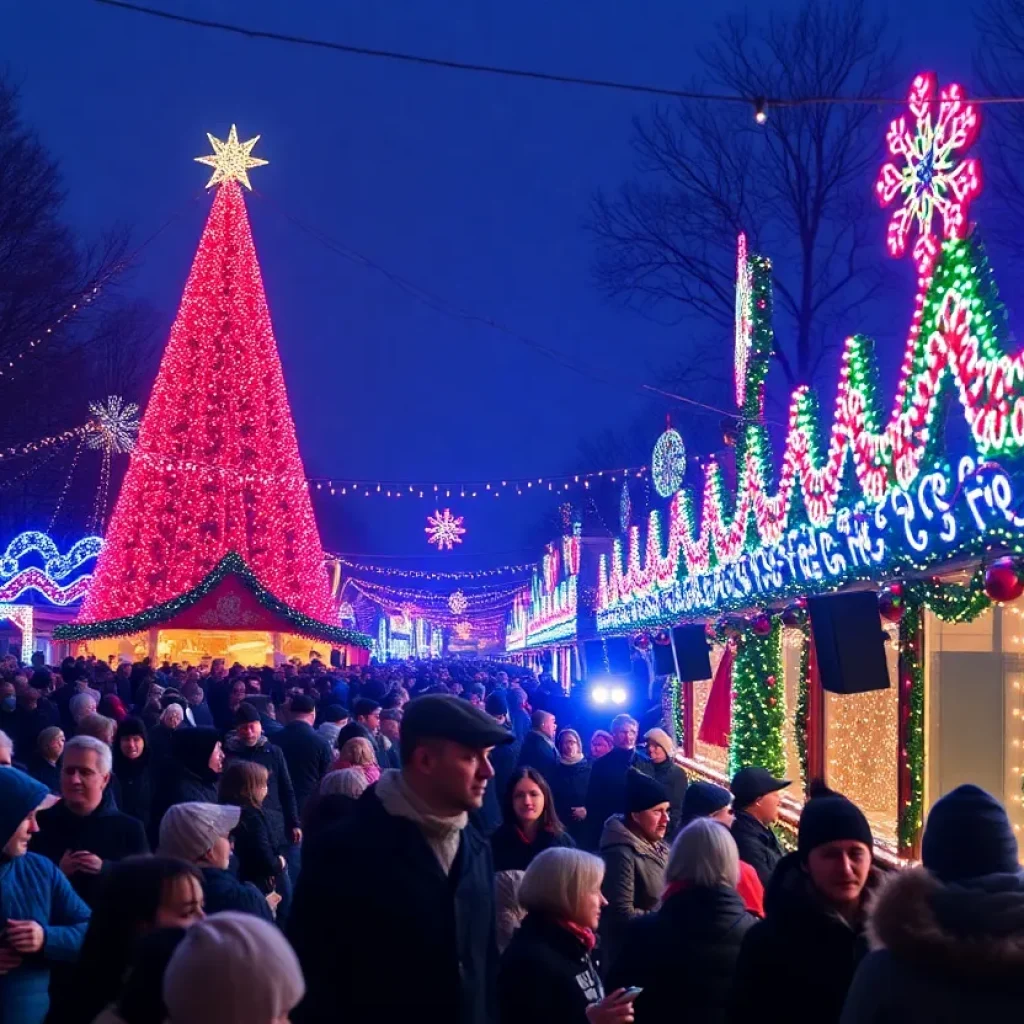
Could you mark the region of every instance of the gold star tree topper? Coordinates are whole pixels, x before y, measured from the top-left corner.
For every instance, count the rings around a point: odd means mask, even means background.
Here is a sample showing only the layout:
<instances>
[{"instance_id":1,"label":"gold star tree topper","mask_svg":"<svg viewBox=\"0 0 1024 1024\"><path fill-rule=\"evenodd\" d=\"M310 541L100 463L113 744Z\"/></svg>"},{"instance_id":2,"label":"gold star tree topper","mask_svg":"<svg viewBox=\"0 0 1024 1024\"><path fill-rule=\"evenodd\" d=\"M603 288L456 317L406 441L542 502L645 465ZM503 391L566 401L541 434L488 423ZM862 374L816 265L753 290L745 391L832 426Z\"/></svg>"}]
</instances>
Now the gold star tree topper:
<instances>
[{"instance_id":1,"label":"gold star tree topper","mask_svg":"<svg viewBox=\"0 0 1024 1024\"><path fill-rule=\"evenodd\" d=\"M246 142L239 142L236 126L232 124L226 141L222 141L207 133L210 143L214 150L214 154L196 157L195 161L213 167L214 171L206 187L209 188L219 184L231 181L239 181L247 190L252 188L247 173L249 169L269 164L267 160L251 157L251 151L260 138L259 134Z\"/></svg>"}]
</instances>

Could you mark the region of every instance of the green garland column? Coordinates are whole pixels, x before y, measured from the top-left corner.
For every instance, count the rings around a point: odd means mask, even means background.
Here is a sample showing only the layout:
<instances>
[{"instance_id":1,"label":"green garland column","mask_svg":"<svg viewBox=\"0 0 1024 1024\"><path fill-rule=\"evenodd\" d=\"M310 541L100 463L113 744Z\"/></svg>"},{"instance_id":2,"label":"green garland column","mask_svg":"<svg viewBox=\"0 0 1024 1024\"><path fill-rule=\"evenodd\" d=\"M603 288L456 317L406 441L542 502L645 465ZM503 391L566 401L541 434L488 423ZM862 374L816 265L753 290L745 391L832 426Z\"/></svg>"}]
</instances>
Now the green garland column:
<instances>
[{"instance_id":1,"label":"green garland column","mask_svg":"<svg viewBox=\"0 0 1024 1024\"><path fill-rule=\"evenodd\" d=\"M899 627L899 706L898 795L899 803L898 834L900 855L911 856L916 850L923 822L925 757L924 715L923 606L918 600L908 599Z\"/></svg>"},{"instance_id":2,"label":"green garland column","mask_svg":"<svg viewBox=\"0 0 1024 1024\"><path fill-rule=\"evenodd\" d=\"M768 635L760 637L748 629L738 638L733 669L733 695L729 759L730 774L744 766L760 766L780 777L784 776L785 762L783 729L785 716L785 696L782 671L781 624L776 618Z\"/></svg>"}]
</instances>

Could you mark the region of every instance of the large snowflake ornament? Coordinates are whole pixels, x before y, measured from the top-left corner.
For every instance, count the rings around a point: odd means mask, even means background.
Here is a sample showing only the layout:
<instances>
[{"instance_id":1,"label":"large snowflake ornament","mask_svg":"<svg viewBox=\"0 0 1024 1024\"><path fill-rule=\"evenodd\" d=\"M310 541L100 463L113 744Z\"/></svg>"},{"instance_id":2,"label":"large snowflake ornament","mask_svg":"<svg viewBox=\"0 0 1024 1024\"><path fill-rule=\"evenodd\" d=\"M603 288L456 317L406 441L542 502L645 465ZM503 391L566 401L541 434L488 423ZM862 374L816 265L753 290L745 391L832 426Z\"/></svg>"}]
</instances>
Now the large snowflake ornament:
<instances>
[{"instance_id":1,"label":"large snowflake ornament","mask_svg":"<svg viewBox=\"0 0 1024 1024\"><path fill-rule=\"evenodd\" d=\"M468 601L464 593L460 589L455 591L449 596L448 603L449 608L455 616L461 616L466 610L468 606Z\"/></svg>"},{"instance_id":2,"label":"large snowflake ornament","mask_svg":"<svg viewBox=\"0 0 1024 1024\"><path fill-rule=\"evenodd\" d=\"M428 536L428 543L436 545L439 551L452 550L455 544L462 544L462 536L467 532L463 525L464 517L454 517L449 509L445 509L443 513L436 509L434 515L428 515L427 519L428 525L425 530Z\"/></svg>"},{"instance_id":3,"label":"large snowflake ornament","mask_svg":"<svg viewBox=\"0 0 1024 1024\"><path fill-rule=\"evenodd\" d=\"M89 404L89 411L93 419L94 429L87 434L88 447L95 449L103 449L108 455L128 453L134 449L140 426L138 405L134 403L127 403L119 396L108 396L106 403L93 402Z\"/></svg>"},{"instance_id":4,"label":"large snowflake ornament","mask_svg":"<svg viewBox=\"0 0 1024 1024\"><path fill-rule=\"evenodd\" d=\"M468 641L472 635L472 626L470 622L464 620L456 623L454 629L455 634L458 639L462 641Z\"/></svg>"},{"instance_id":5,"label":"large snowflake ornament","mask_svg":"<svg viewBox=\"0 0 1024 1024\"><path fill-rule=\"evenodd\" d=\"M656 491L662 498L672 497L681 487L685 476L686 462L685 444L680 434L669 426L658 439L653 450L651 472Z\"/></svg>"},{"instance_id":6,"label":"large snowflake ornament","mask_svg":"<svg viewBox=\"0 0 1024 1024\"><path fill-rule=\"evenodd\" d=\"M908 105L915 122L909 126L904 115L891 121L887 137L888 152L897 159L882 166L875 187L876 195L882 207L898 201L888 225L887 248L894 258L904 254L911 231L916 226L918 236L913 248L914 259L923 274L931 264L939 248L932 222L937 214L942 218L941 239L962 238L966 231L970 202L981 190L981 163L974 158L963 159L959 151L966 150L976 138L980 125L980 114L974 106L966 102L961 86L952 83L937 94L937 79L933 73L921 73L912 82Z\"/></svg>"}]
</instances>

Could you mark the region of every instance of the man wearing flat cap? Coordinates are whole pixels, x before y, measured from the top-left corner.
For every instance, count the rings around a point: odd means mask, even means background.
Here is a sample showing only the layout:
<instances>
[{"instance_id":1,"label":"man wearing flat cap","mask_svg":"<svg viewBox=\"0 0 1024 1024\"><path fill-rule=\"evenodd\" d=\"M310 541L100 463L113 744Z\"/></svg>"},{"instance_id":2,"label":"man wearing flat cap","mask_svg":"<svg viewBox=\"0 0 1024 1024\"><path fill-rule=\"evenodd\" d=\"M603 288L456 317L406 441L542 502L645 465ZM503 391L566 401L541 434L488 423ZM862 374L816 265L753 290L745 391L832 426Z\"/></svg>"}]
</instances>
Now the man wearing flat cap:
<instances>
[{"instance_id":1,"label":"man wearing flat cap","mask_svg":"<svg viewBox=\"0 0 1024 1024\"><path fill-rule=\"evenodd\" d=\"M353 1020L373 1020L375 1024L408 1024L409 1019L483 1024L496 1019L495 990L497 960L492 858L486 841L468 819L481 806L494 774L488 755L494 747L513 742L512 734L482 710L454 696L434 694L416 698L406 708L400 728L401 771L389 770L361 797L352 814L339 824L316 835L303 850L303 862L288 931L305 975L308 994L292 1016L296 1024L326 1024L337 1019L340 1006ZM379 981L382 951L393 948L397 927L402 937L403 967L399 980ZM358 921L356 929L342 924Z\"/></svg>"},{"instance_id":2,"label":"man wearing flat cap","mask_svg":"<svg viewBox=\"0 0 1024 1024\"><path fill-rule=\"evenodd\" d=\"M764 767L743 767L734 775L731 785L735 818L732 828L732 834L738 848L740 859L754 867L761 882L766 888L777 864L785 856L785 851L770 828L779 818L780 791L790 785L790 781L775 778Z\"/></svg>"}]
</instances>

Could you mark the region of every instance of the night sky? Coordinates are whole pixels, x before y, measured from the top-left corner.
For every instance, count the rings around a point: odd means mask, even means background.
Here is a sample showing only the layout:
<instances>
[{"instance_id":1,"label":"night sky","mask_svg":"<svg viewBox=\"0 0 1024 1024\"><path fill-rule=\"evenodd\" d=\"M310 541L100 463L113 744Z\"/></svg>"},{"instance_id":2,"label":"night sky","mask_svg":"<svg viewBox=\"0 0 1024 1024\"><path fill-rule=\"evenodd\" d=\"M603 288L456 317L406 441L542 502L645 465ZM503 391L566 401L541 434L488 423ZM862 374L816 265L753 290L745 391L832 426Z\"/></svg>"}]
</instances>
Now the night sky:
<instances>
[{"instance_id":1,"label":"night sky","mask_svg":"<svg viewBox=\"0 0 1024 1024\"><path fill-rule=\"evenodd\" d=\"M68 218L87 235L126 222L140 241L179 216L143 253L129 290L153 303L170 326L211 199L201 193L209 172L191 159L208 151L205 131L223 138L234 121L242 138L263 135L254 152L271 163L253 172L249 210L304 458L309 474L398 479L457 479L562 473L577 466L579 438L670 411L685 434L687 408L640 398L625 382L651 379L686 339L683 329L658 325L604 300L590 279L591 242L581 228L595 188L612 189L631 172L630 119L648 111L648 98L573 86L487 77L247 39L82 2L0 2L0 55L21 85L24 116L61 163L68 187ZM167 9L279 31L463 60L683 87L694 77L694 48L710 38L714 18L744 8L742 3L687 4L665 0L488 0L352 0L345 2L163 2ZM450 502L470 530L460 556L441 563L424 541L427 502L339 499L316 506L327 548L422 557L421 564L439 568L527 560L540 553L524 546L544 507L526 498ZM914 0L886 7L902 42L901 79L928 67L978 92L971 71L972 32L959 4ZM451 303L622 375L622 386L604 384L560 366L505 335L431 310L378 273L331 251L294 222L314 229ZM898 295L889 343L901 345L913 293ZM882 261L886 214L878 213L879 257ZM776 0L768 9L786 12L798 4ZM878 111L879 135L893 112Z\"/></svg>"}]
</instances>

